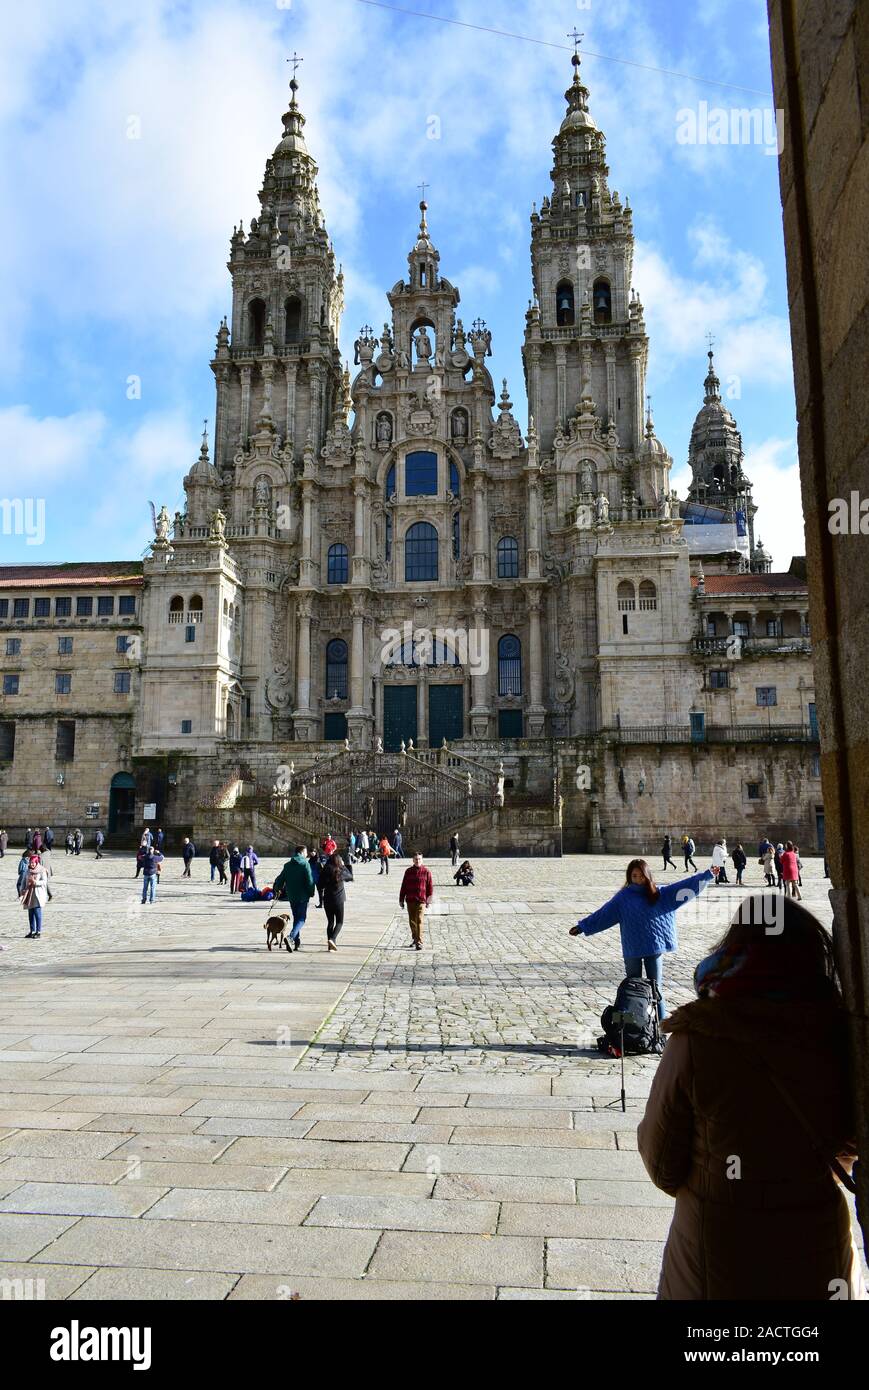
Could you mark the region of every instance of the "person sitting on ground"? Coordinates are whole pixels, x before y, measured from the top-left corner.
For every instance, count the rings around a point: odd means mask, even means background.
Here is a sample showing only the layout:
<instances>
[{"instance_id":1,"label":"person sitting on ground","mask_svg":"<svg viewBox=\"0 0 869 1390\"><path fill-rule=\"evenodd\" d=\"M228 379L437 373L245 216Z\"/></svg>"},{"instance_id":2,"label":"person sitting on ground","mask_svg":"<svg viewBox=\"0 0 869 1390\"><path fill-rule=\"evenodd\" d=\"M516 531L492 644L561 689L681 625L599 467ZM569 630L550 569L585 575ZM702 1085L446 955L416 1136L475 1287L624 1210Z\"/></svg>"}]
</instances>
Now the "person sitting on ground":
<instances>
[{"instance_id":1,"label":"person sitting on ground","mask_svg":"<svg viewBox=\"0 0 869 1390\"><path fill-rule=\"evenodd\" d=\"M790 897L779 899L760 893L743 899L723 939L695 971L696 1000L679 1008L662 1026L669 1040L656 1072L638 1136L639 1153L654 1184L676 1200L657 1292L659 1300L823 1302L833 1298L867 1298L852 1237L848 1205L842 1190L856 1152L854 1104L849 1075L846 1013L836 977L832 940L820 923Z\"/></svg>"},{"instance_id":2,"label":"person sitting on ground","mask_svg":"<svg viewBox=\"0 0 869 1390\"><path fill-rule=\"evenodd\" d=\"M474 871L469 861L464 861L453 877L458 886L474 886Z\"/></svg>"}]
</instances>

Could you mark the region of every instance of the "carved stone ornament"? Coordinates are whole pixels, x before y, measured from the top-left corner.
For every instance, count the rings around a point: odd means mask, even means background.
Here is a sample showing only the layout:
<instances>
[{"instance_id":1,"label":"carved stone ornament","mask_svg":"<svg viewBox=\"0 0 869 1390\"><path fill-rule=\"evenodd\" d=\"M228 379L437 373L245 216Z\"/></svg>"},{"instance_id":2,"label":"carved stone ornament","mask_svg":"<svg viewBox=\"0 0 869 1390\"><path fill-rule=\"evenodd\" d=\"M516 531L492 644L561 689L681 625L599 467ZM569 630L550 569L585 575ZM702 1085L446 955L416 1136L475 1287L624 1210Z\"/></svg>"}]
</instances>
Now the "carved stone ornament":
<instances>
[{"instance_id":1,"label":"carved stone ornament","mask_svg":"<svg viewBox=\"0 0 869 1390\"><path fill-rule=\"evenodd\" d=\"M555 687L555 697L559 704L566 706L573 702L575 691L575 673L566 654L558 652L555 659L556 670Z\"/></svg>"},{"instance_id":2,"label":"carved stone ornament","mask_svg":"<svg viewBox=\"0 0 869 1390\"><path fill-rule=\"evenodd\" d=\"M405 433L409 436L429 436L434 434L436 426L435 417L430 407L420 395L411 400L406 409L404 415Z\"/></svg>"}]
</instances>

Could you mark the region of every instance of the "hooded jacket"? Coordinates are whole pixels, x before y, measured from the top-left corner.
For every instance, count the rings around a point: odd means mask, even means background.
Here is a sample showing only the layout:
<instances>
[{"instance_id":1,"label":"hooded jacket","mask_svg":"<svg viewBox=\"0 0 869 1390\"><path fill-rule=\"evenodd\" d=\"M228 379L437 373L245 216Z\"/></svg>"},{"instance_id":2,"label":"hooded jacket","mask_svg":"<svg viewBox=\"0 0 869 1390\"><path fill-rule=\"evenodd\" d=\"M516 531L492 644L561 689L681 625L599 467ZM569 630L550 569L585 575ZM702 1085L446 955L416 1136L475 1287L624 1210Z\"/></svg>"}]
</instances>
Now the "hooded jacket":
<instances>
[{"instance_id":1,"label":"hooded jacket","mask_svg":"<svg viewBox=\"0 0 869 1390\"><path fill-rule=\"evenodd\" d=\"M661 1027L670 1034L638 1132L639 1153L654 1184L677 1199L663 1260L658 1297L669 1300L829 1300L844 1279L852 1297L866 1297L851 1237L849 1210L843 1192L770 1078L770 1072L798 1105L829 1159L837 1158L848 1169L854 1154L854 1122L849 1092L844 1012L832 1003L747 998L701 999L679 1008Z\"/></svg>"}]
</instances>

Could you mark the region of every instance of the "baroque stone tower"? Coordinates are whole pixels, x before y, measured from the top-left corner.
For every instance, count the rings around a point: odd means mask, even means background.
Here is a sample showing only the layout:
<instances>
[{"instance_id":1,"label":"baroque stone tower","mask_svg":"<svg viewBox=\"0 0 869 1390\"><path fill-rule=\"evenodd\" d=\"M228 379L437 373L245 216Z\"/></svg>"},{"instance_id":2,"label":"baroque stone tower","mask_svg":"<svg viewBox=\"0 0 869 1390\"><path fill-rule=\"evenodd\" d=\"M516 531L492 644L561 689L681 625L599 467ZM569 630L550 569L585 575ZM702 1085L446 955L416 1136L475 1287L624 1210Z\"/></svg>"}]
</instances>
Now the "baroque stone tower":
<instances>
[{"instance_id":1,"label":"baroque stone tower","mask_svg":"<svg viewBox=\"0 0 869 1390\"><path fill-rule=\"evenodd\" d=\"M741 435L734 418L722 400L719 379L715 371L713 353L711 347L708 353L708 370L704 385L704 402L694 421L689 448L689 460L692 476L687 500L701 507L711 507L723 511L727 520L736 523L741 535L747 535L753 566L755 557L754 520L757 509L752 500L752 485L743 472L744 454Z\"/></svg>"}]
</instances>

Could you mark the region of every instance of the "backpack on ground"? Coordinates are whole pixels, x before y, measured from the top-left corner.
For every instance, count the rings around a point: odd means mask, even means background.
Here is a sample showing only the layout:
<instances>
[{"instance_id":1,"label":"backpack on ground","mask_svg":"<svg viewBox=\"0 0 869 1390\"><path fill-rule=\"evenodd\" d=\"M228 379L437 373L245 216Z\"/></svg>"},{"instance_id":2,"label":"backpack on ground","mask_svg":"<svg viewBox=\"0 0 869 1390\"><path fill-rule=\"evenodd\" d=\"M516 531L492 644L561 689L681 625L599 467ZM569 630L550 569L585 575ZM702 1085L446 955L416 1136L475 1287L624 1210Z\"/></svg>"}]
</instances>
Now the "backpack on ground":
<instances>
[{"instance_id":1,"label":"backpack on ground","mask_svg":"<svg viewBox=\"0 0 869 1390\"><path fill-rule=\"evenodd\" d=\"M661 1054L664 1045L660 1032L657 1007L659 994L656 984L646 979L627 977L619 984L614 1004L606 1007L600 1017L604 1033L598 1041L598 1050L614 1057L626 1055Z\"/></svg>"}]
</instances>

